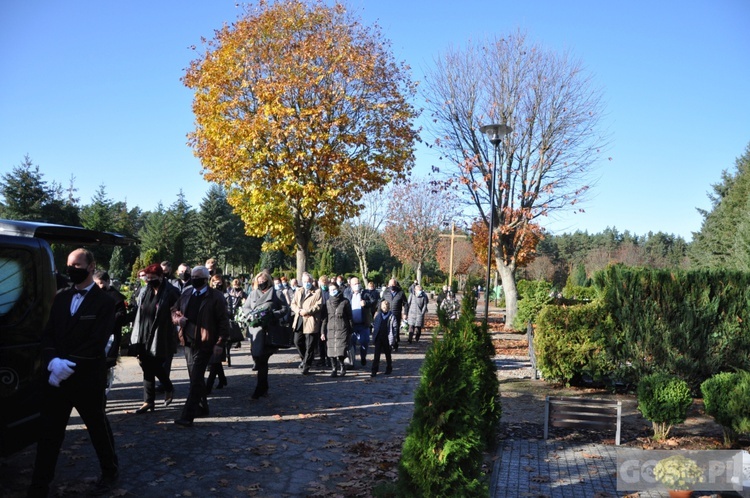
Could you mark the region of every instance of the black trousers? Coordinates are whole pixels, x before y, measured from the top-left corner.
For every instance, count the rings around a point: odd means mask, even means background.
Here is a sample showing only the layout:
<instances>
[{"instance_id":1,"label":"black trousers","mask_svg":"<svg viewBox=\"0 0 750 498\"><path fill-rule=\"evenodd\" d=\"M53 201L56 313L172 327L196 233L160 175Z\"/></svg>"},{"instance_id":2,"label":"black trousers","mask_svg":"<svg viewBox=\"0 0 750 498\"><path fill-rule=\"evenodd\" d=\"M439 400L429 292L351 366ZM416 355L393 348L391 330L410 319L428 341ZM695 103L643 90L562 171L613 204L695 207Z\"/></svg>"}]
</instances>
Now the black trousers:
<instances>
[{"instance_id":1,"label":"black trousers","mask_svg":"<svg viewBox=\"0 0 750 498\"><path fill-rule=\"evenodd\" d=\"M374 350L372 366L372 372L377 374L379 367L381 353L385 353L387 371L392 370L392 360L391 347L388 341L388 336L381 331L374 342Z\"/></svg>"},{"instance_id":2,"label":"black trousers","mask_svg":"<svg viewBox=\"0 0 750 498\"><path fill-rule=\"evenodd\" d=\"M118 471L118 459L115 451L113 434L105 412L105 398L106 372L103 361L100 369L85 371L80 364L78 370L69 380L63 382L59 388L44 384L44 405L41 412L41 433L38 441L35 464L29 496L47 496L49 485L54 479L56 466L60 450L64 440L67 425L73 408L77 410L87 430L99 460L100 467L103 475L112 476Z\"/></svg>"},{"instance_id":3,"label":"black trousers","mask_svg":"<svg viewBox=\"0 0 750 498\"><path fill-rule=\"evenodd\" d=\"M253 396L257 398L266 394L269 389L268 379L269 367L269 355L265 355L261 356L253 356L253 360L257 369L257 383Z\"/></svg>"},{"instance_id":4,"label":"black trousers","mask_svg":"<svg viewBox=\"0 0 750 498\"><path fill-rule=\"evenodd\" d=\"M421 326L410 325L409 330L408 340L410 343L414 337L418 342L420 340L422 328Z\"/></svg>"},{"instance_id":5,"label":"black trousers","mask_svg":"<svg viewBox=\"0 0 750 498\"><path fill-rule=\"evenodd\" d=\"M322 340L322 333L315 333L315 343L319 360L324 364L327 357L327 341Z\"/></svg>"},{"instance_id":6,"label":"black trousers","mask_svg":"<svg viewBox=\"0 0 750 498\"><path fill-rule=\"evenodd\" d=\"M185 351L186 361L190 379L190 387L188 396L182 412L181 418L185 420L193 421L197 415L208 412L208 404L206 396L206 391L205 374L213 351L200 348L196 348L191 345L185 345Z\"/></svg>"},{"instance_id":7,"label":"black trousers","mask_svg":"<svg viewBox=\"0 0 750 498\"><path fill-rule=\"evenodd\" d=\"M218 376L219 382L221 384L225 384L227 379L223 367L222 363L223 362L219 361L211 364L210 365L208 377L206 381L207 386L211 389L213 389L213 385L216 377Z\"/></svg>"},{"instance_id":8,"label":"black trousers","mask_svg":"<svg viewBox=\"0 0 750 498\"><path fill-rule=\"evenodd\" d=\"M165 391L170 392L174 390L173 384L169 377L169 373L164 369L165 358L152 356L144 352L139 352L138 361L143 372L144 402L149 403L154 403L155 399L155 379L158 378Z\"/></svg>"},{"instance_id":9,"label":"black trousers","mask_svg":"<svg viewBox=\"0 0 750 498\"><path fill-rule=\"evenodd\" d=\"M305 335L300 331L295 331L293 339L296 348L300 357L301 361L304 361L306 349L306 342Z\"/></svg>"},{"instance_id":10,"label":"black trousers","mask_svg":"<svg viewBox=\"0 0 750 498\"><path fill-rule=\"evenodd\" d=\"M311 333L309 334L295 333L295 342L299 353L305 368L311 368L317 346L315 334Z\"/></svg>"}]
</instances>

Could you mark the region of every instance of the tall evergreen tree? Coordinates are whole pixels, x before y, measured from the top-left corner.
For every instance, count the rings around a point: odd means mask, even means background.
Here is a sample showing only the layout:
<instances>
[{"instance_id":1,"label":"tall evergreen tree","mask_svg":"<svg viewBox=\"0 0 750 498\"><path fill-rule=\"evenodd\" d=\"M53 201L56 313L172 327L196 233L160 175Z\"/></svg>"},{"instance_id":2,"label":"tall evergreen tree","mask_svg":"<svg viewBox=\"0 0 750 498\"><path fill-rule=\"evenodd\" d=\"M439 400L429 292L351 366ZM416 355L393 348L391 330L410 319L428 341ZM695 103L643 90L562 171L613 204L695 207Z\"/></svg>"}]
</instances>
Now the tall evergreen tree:
<instances>
[{"instance_id":1,"label":"tall evergreen tree","mask_svg":"<svg viewBox=\"0 0 750 498\"><path fill-rule=\"evenodd\" d=\"M129 268L126 264L123 255L123 248L119 246L114 248L109 263L109 273L111 278L119 280L123 282L127 280L130 272Z\"/></svg>"},{"instance_id":2,"label":"tall evergreen tree","mask_svg":"<svg viewBox=\"0 0 750 498\"><path fill-rule=\"evenodd\" d=\"M168 231L171 235L172 239L172 244L171 251L168 257L172 262L175 270L180 263L194 260L197 252L197 238L192 236L191 230L196 221L197 214L187 201L182 190L178 193L177 200L168 208L167 215Z\"/></svg>"},{"instance_id":3,"label":"tall evergreen tree","mask_svg":"<svg viewBox=\"0 0 750 498\"><path fill-rule=\"evenodd\" d=\"M161 202L157 206L156 210L146 214L144 224L139 233L141 240L141 259L144 259L144 255L148 253L150 262L157 261L161 261L169 258L171 254L172 241L169 229L169 217Z\"/></svg>"},{"instance_id":4,"label":"tall evergreen tree","mask_svg":"<svg viewBox=\"0 0 750 498\"><path fill-rule=\"evenodd\" d=\"M218 185L212 184L201 203L197 221L198 253L200 259L205 260L211 257L216 257L222 265L226 262L226 256L232 247L228 244L228 236L231 229L231 208L228 203L224 189Z\"/></svg>"},{"instance_id":5,"label":"tall evergreen tree","mask_svg":"<svg viewBox=\"0 0 750 498\"><path fill-rule=\"evenodd\" d=\"M709 197L713 203L711 211L698 210L704 217L700 231L693 234L694 238L689 254L693 265L698 268L716 268L741 269L750 258L745 241L748 237L747 221L750 216L750 144L748 144L744 154L736 160L736 169L735 173L723 172L721 182L712 186L713 192Z\"/></svg>"},{"instance_id":6,"label":"tall evergreen tree","mask_svg":"<svg viewBox=\"0 0 750 498\"><path fill-rule=\"evenodd\" d=\"M78 201L71 195L75 190L71 183L69 190L70 195L66 199L61 185L54 182L49 184L44 180L38 166L34 165L30 157L26 155L22 163L14 168L11 172L3 175L0 184L0 194L4 198L0 204L0 217L19 220L39 221L76 226L80 225Z\"/></svg>"},{"instance_id":7,"label":"tall evergreen tree","mask_svg":"<svg viewBox=\"0 0 750 498\"><path fill-rule=\"evenodd\" d=\"M95 193L92 199L92 203L82 208L80 214L82 226L88 229L102 231L116 231L115 222L117 214L117 208L112 200L107 197L105 185L101 184ZM114 247L102 245L91 248L99 267L108 268Z\"/></svg>"}]
</instances>

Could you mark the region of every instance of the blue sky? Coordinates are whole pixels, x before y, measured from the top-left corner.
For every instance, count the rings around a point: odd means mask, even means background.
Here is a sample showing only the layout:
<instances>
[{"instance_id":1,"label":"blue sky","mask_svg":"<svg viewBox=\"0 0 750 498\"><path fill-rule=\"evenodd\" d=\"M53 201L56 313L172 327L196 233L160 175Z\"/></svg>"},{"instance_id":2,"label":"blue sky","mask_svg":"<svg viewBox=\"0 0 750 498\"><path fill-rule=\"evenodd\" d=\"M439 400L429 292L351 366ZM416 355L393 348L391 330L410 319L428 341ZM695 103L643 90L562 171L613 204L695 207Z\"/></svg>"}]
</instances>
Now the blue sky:
<instances>
[{"instance_id":1,"label":"blue sky","mask_svg":"<svg viewBox=\"0 0 750 498\"><path fill-rule=\"evenodd\" d=\"M530 39L556 51L569 50L585 64L603 93L608 111L603 122L612 140L607 156L612 156L595 171L596 181L583 214L564 214L544 224L555 233L587 230L593 233L611 227L641 235L661 231L690 239L702 221L695 208L710 208L706 193L725 169L730 171L750 141L750 0L678 1L556 1L550 0L434 1L351 0L347 5L368 24L377 21L392 44L394 56L410 64L418 82L437 56L451 46L525 29ZM188 48L243 12L234 1L214 0L103 1L99 0L1 0L0 5L0 175L8 172L28 154L47 179L67 186L72 175L82 203L89 203L99 185L104 184L109 197L146 210L173 203L180 188L197 208L208 187L184 136L193 129L192 94L179 80L195 53ZM432 152L419 148L414 174L425 176L433 164L446 168Z\"/></svg>"}]
</instances>

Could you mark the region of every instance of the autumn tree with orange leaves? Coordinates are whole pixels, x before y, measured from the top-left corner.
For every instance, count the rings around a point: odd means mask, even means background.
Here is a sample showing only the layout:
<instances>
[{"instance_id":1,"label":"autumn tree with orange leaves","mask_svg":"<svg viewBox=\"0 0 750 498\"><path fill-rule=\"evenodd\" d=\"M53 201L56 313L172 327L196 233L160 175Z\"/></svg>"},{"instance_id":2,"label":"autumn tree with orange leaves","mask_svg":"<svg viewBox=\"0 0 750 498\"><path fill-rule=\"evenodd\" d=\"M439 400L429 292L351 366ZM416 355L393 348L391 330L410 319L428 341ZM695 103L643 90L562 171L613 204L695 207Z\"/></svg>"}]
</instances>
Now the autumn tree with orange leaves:
<instances>
[{"instance_id":1,"label":"autumn tree with orange leaves","mask_svg":"<svg viewBox=\"0 0 750 498\"><path fill-rule=\"evenodd\" d=\"M463 235L455 235L453 245L453 260L452 269L459 282L458 289L463 289L466 281L466 277L474 270L481 267L478 262L472 242ZM437 247L436 258L439 267L445 274L449 274L451 267L451 242L450 237L446 233L441 239Z\"/></svg>"},{"instance_id":2,"label":"autumn tree with orange leaves","mask_svg":"<svg viewBox=\"0 0 750 498\"><path fill-rule=\"evenodd\" d=\"M532 260L536 244L542 234L540 218L559 210L575 207L588 189L587 176L599 159L606 140L597 130L603 110L600 92L594 88L581 63L566 54L559 54L527 42L525 34L518 32L509 36L492 38L482 43L469 43L464 49L453 49L440 56L427 78L424 94L433 119L431 127L437 146L452 166L448 181L458 187L467 201L478 211L481 223L474 226L477 255L487 261L487 235L490 218L494 218L493 254L506 296L506 326L511 326L517 311L516 269ZM500 141L496 177L494 212L489 212L494 149L487 136L480 132L480 126L494 123L507 124L513 130Z\"/></svg>"},{"instance_id":3,"label":"autumn tree with orange leaves","mask_svg":"<svg viewBox=\"0 0 750 498\"><path fill-rule=\"evenodd\" d=\"M454 200L450 192L444 189L441 185L426 181L416 181L411 183L394 186L388 206L387 221L383 235L391 254L403 263L411 265L415 269L417 281L421 283L422 267L427 260L434 257L440 237L441 230L445 229L454 216Z\"/></svg>"},{"instance_id":4,"label":"autumn tree with orange leaves","mask_svg":"<svg viewBox=\"0 0 750 498\"><path fill-rule=\"evenodd\" d=\"M405 65L396 63L377 26L365 27L340 4L329 6L321 1L284 0L276 2L261 1L232 24L216 31L213 39L205 42L205 52L190 64L182 81L194 92L193 108L197 127L187 138L201 162L205 179L225 186L228 201L243 221L248 235L267 236L264 250L296 248L298 277L305 268L315 226L334 236L345 219L358 215L362 196L395 180L404 180L414 164L413 149L417 134L412 125L418 113L409 102L416 90Z\"/></svg>"}]
</instances>

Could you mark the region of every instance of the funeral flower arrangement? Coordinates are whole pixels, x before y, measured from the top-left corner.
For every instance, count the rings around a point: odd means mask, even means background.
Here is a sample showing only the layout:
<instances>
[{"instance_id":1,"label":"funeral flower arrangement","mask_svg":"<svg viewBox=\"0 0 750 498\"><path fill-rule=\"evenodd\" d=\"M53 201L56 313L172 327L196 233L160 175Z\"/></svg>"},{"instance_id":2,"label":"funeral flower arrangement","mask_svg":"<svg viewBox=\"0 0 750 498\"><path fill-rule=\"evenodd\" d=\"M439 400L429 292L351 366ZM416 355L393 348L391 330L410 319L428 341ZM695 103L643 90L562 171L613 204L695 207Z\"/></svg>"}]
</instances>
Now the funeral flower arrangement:
<instances>
[{"instance_id":1,"label":"funeral flower arrangement","mask_svg":"<svg viewBox=\"0 0 750 498\"><path fill-rule=\"evenodd\" d=\"M246 321L249 327L261 327L270 323L273 313L271 309L265 308L256 308L249 311L246 316Z\"/></svg>"},{"instance_id":2,"label":"funeral flower arrangement","mask_svg":"<svg viewBox=\"0 0 750 498\"><path fill-rule=\"evenodd\" d=\"M683 490L690 489L694 484L704 481L704 471L695 461L682 455L675 455L663 459L658 462L654 468L654 477L668 489L677 490Z\"/></svg>"}]
</instances>

